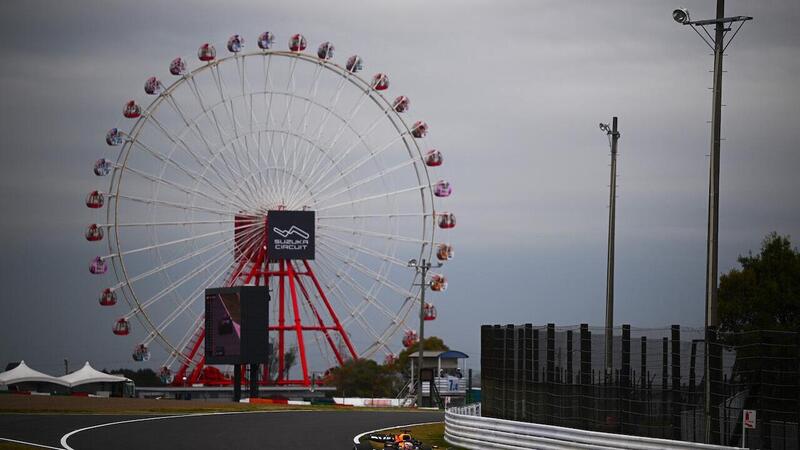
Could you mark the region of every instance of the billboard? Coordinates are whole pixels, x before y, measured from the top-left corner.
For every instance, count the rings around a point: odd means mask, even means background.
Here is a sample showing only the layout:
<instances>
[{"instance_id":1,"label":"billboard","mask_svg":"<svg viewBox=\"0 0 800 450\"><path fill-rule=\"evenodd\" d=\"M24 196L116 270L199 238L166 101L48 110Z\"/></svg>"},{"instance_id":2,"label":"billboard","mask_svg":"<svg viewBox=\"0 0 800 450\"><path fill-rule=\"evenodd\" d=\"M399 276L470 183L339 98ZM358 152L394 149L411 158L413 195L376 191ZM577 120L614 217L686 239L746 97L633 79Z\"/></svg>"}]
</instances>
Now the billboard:
<instances>
[{"instance_id":1,"label":"billboard","mask_svg":"<svg viewBox=\"0 0 800 450\"><path fill-rule=\"evenodd\" d=\"M303 211L269 210L268 215L267 252L271 260L283 259L288 260L302 259L307 260L313 260L315 256L315 211Z\"/></svg>"},{"instance_id":2,"label":"billboard","mask_svg":"<svg viewBox=\"0 0 800 450\"><path fill-rule=\"evenodd\" d=\"M265 363L269 360L268 326L268 309L269 295L267 287L259 286L240 286L227 288L213 288L205 290L205 356L207 364L232 364Z\"/></svg>"}]
</instances>

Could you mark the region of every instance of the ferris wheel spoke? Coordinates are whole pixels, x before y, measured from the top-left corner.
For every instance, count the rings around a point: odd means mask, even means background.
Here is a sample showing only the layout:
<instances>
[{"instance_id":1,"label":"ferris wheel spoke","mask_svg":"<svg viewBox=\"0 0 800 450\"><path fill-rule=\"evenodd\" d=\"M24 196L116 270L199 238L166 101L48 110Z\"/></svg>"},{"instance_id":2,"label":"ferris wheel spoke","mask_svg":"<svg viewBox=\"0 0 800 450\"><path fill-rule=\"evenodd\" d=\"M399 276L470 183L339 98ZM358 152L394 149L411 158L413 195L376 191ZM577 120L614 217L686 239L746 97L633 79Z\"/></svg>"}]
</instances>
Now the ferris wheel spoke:
<instances>
[{"instance_id":1,"label":"ferris wheel spoke","mask_svg":"<svg viewBox=\"0 0 800 450\"><path fill-rule=\"evenodd\" d=\"M397 195L409 192L418 191L427 187L427 185L421 185L397 190L385 193L378 194L359 198L348 201L341 202L331 205L321 207L316 210L321 211L339 207L361 203L372 200L387 198L388 199Z\"/></svg>"},{"instance_id":2,"label":"ferris wheel spoke","mask_svg":"<svg viewBox=\"0 0 800 450\"><path fill-rule=\"evenodd\" d=\"M218 135L221 144L225 144L227 141L215 111L215 107L207 107L206 103L203 99L195 80L193 76L191 79L190 89L201 108L202 112L199 116L211 117ZM234 180L241 178L241 175L234 170L228 160L223 157L219 157L225 167L232 176ZM225 179L222 175L218 173L215 165L210 165L211 168L220 178ZM210 147L204 137L204 141L213 158L213 152L210 151ZM251 196L254 195L250 187L246 185ZM196 127L202 136L199 126Z\"/></svg>"},{"instance_id":3,"label":"ferris wheel spoke","mask_svg":"<svg viewBox=\"0 0 800 450\"><path fill-rule=\"evenodd\" d=\"M340 117L332 113L338 105L344 87L350 76L350 71L345 76L341 77L337 86L334 94L329 102L329 106L317 105L323 108L324 112L320 124L317 128L314 139L316 142L320 141L329 121L331 117ZM300 173L305 176L308 164L311 162L312 153L308 147L309 144L306 144L303 153L303 161L301 165ZM295 197L291 200L297 200Z\"/></svg>"},{"instance_id":4,"label":"ferris wheel spoke","mask_svg":"<svg viewBox=\"0 0 800 450\"><path fill-rule=\"evenodd\" d=\"M187 328L187 329L183 336L176 341L178 345L174 346L168 343L170 349L168 358L164 362L163 366L170 368L177 360L179 358L186 360L189 358L182 354L182 352L189 344L199 328L204 325L204 314L201 313L196 314L191 326Z\"/></svg>"},{"instance_id":5,"label":"ferris wheel spoke","mask_svg":"<svg viewBox=\"0 0 800 450\"><path fill-rule=\"evenodd\" d=\"M370 176L348 183L348 186L335 192L319 198L317 202L322 203L327 200L351 191L361 186L382 178L389 174L393 173L399 170L415 163L414 159L410 159L392 167L380 170L376 173ZM331 187L335 185L338 180L337 178L324 187L316 191L316 195L319 195ZM357 169L353 167L351 171ZM349 174L345 173L342 176Z\"/></svg>"},{"instance_id":6,"label":"ferris wheel spoke","mask_svg":"<svg viewBox=\"0 0 800 450\"><path fill-rule=\"evenodd\" d=\"M232 231L228 229L223 229L216 231L174 240L163 242L156 244L118 252L102 257L103 259L107 259L113 257L129 256L129 255L164 247L193 241L226 233L231 233Z\"/></svg>"},{"instance_id":7,"label":"ferris wheel spoke","mask_svg":"<svg viewBox=\"0 0 800 450\"><path fill-rule=\"evenodd\" d=\"M297 130L298 134L305 136L308 130L308 120L311 107L317 103L316 99L321 75L323 68L322 64L318 64L315 69L313 79L306 95L305 106L298 125ZM295 140L293 148L291 152L292 156L291 173L298 173L298 168L300 144L300 140ZM290 184L287 188L287 198L292 197L298 189L297 183L299 178L295 177L289 180Z\"/></svg>"},{"instance_id":8,"label":"ferris wheel spoke","mask_svg":"<svg viewBox=\"0 0 800 450\"><path fill-rule=\"evenodd\" d=\"M109 196L132 201L147 204L151 204L191 211L201 211L213 214L227 216L236 214L236 211L230 210L223 210L198 206L188 206L184 204L166 201L164 200L151 199L123 194L108 194Z\"/></svg>"},{"instance_id":9,"label":"ferris wheel spoke","mask_svg":"<svg viewBox=\"0 0 800 450\"><path fill-rule=\"evenodd\" d=\"M339 158L335 158L335 164L328 166L323 175L317 175L316 172L321 162L319 158L310 170L306 178L320 180L324 179L326 175L344 159L350 151L354 148L361 142L368 148L369 148L361 134L353 130L353 132L356 136L353 143L349 145ZM352 129L350 124L356 116L363 105L369 97L369 91L364 91L358 101L345 120L343 121L328 147L333 148L347 129Z\"/></svg>"},{"instance_id":10,"label":"ferris wheel spoke","mask_svg":"<svg viewBox=\"0 0 800 450\"><path fill-rule=\"evenodd\" d=\"M163 298L194 278L199 274L230 255L226 248L215 255L215 256L205 263L192 270L145 301L137 305L138 306L122 317L128 319L142 312Z\"/></svg>"},{"instance_id":11,"label":"ferris wheel spoke","mask_svg":"<svg viewBox=\"0 0 800 450\"><path fill-rule=\"evenodd\" d=\"M349 234L372 237L383 238L390 241L407 242L422 244L427 244L428 241L421 239L395 234L384 233L344 227L324 224L318 224L317 228L322 229L326 229L343 232Z\"/></svg>"},{"instance_id":12,"label":"ferris wheel spoke","mask_svg":"<svg viewBox=\"0 0 800 450\"><path fill-rule=\"evenodd\" d=\"M186 221L155 222L139 222L115 223L97 224L98 227L110 228L113 227L146 227L169 226L184 226L202 224L213 224L234 223L234 219L225 219L223 220L208 220Z\"/></svg>"},{"instance_id":13,"label":"ferris wheel spoke","mask_svg":"<svg viewBox=\"0 0 800 450\"><path fill-rule=\"evenodd\" d=\"M214 273L201 283L199 283L197 288L190 295L186 296L176 308L171 312L159 323L151 334L157 334L161 335L165 333L167 328L173 323L193 305L204 293L208 286L214 286L226 273L228 269L224 264L221 268L217 269Z\"/></svg>"},{"instance_id":14,"label":"ferris wheel spoke","mask_svg":"<svg viewBox=\"0 0 800 450\"><path fill-rule=\"evenodd\" d=\"M334 178L322 187L317 190L318 193L327 190L344 176L348 175L372 160L392 147L396 143L404 138L404 134L400 134L391 139L390 141L382 146L376 151L374 151L370 148L368 148L368 156L356 162L339 174L339 177ZM329 170L325 171L315 182L312 186L314 190L330 172L330 167ZM343 160L356 145L351 145L346 152L343 153L339 160L339 161Z\"/></svg>"},{"instance_id":15,"label":"ferris wheel spoke","mask_svg":"<svg viewBox=\"0 0 800 450\"><path fill-rule=\"evenodd\" d=\"M322 220L322 219L329 220L342 220L364 218L388 218L411 217L427 217L433 215L429 213L380 213L378 214L361 214L339 215L317 215L315 219Z\"/></svg>"},{"instance_id":16,"label":"ferris wheel spoke","mask_svg":"<svg viewBox=\"0 0 800 450\"><path fill-rule=\"evenodd\" d=\"M363 300L360 303L358 307L354 308L348 302L344 303L349 311L349 317L341 322L343 326L358 325L374 342L360 352L359 357L370 357L373 347L386 347L386 338L394 333L380 333L372 326L372 322L365 317L364 313L370 305L375 305L377 300L359 285L350 277L345 275L343 278L344 282L362 296ZM397 327L403 322L394 314L385 314L387 321L391 324L388 328ZM341 292L341 289L336 288Z\"/></svg>"},{"instance_id":17,"label":"ferris wheel spoke","mask_svg":"<svg viewBox=\"0 0 800 450\"><path fill-rule=\"evenodd\" d=\"M407 262L396 258L394 255L385 253L348 241L327 233L318 233L317 236L332 240L339 244L344 248L356 250L360 253L370 256L382 261L386 261L403 268L407 267ZM324 243L320 239L321 245L328 245L330 244Z\"/></svg>"},{"instance_id":18,"label":"ferris wheel spoke","mask_svg":"<svg viewBox=\"0 0 800 450\"><path fill-rule=\"evenodd\" d=\"M181 256L172 260L165 262L160 265L138 275L130 277L126 281L118 283L111 288L112 290L116 290L124 286L131 286L135 283L153 275L161 272L205 253L226 244L233 242L235 238L225 238L205 246L199 249Z\"/></svg>"},{"instance_id":19,"label":"ferris wheel spoke","mask_svg":"<svg viewBox=\"0 0 800 450\"><path fill-rule=\"evenodd\" d=\"M133 168L128 165L126 166L120 167L120 169L136 175L146 180L162 185L169 186L179 191L189 195L199 196L211 201L220 206L227 207L242 207L244 206L209 194L205 192L190 188L164 178L164 177L151 174Z\"/></svg>"},{"instance_id":20,"label":"ferris wheel spoke","mask_svg":"<svg viewBox=\"0 0 800 450\"><path fill-rule=\"evenodd\" d=\"M289 71L289 77L284 91L291 93L285 100L285 108L283 116L277 128L290 130L292 127L291 111L294 100L294 95L296 87L295 78L295 74L297 62L297 58L292 58ZM286 147L286 143L285 139L282 139L281 145L282 167L288 167L287 152L285 151ZM285 199L285 186L287 182L285 174L278 186L280 194L279 195L280 199Z\"/></svg>"},{"instance_id":21,"label":"ferris wheel spoke","mask_svg":"<svg viewBox=\"0 0 800 450\"><path fill-rule=\"evenodd\" d=\"M190 83L189 90L193 93L202 111L194 120L190 121L187 116L180 107L177 101L170 93L169 98L172 101L168 102L179 115L185 126L183 133L189 132L197 139L202 142L212 158L215 158L215 152L211 149L211 145L199 125L199 120L203 117L208 117L208 113L205 108L205 104L199 94L195 92ZM210 161L201 157L193 152L183 139L181 139L181 148L188 152L202 167L209 167ZM212 164L212 170L222 182L230 193L235 196L238 196L235 189L228 183L227 177L223 176ZM216 185L205 178L206 182L216 188ZM194 83L194 78L191 82Z\"/></svg>"},{"instance_id":22,"label":"ferris wheel spoke","mask_svg":"<svg viewBox=\"0 0 800 450\"><path fill-rule=\"evenodd\" d=\"M240 123L236 115L235 108L232 100L225 94L226 88L222 75L219 69L219 64L216 64L211 71L212 75L215 79L217 85L221 103L223 103L232 125L234 137L232 145L232 152L242 174L246 172L245 166L243 166L236 149L240 145L235 145L239 140L239 129ZM246 138L244 143L247 148L243 151L248 156L251 152ZM252 190L251 194L255 195L255 191L259 190L254 186L250 186ZM242 102L246 99L243 95ZM238 68L238 56L237 58L237 70Z\"/></svg>"},{"instance_id":23,"label":"ferris wheel spoke","mask_svg":"<svg viewBox=\"0 0 800 450\"><path fill-rule=\"evenodd\" d=\"M201 283L199 283L199 287L193 292L182 300L180 304L171 312L150 332L144 343L148 343L158 336L163 335L168 327L190 307L205 290L208 286L212 286L225 274L228 268L223 266Z\"/></svg>"},{"instance_id":24,"label":"ferris wheel spoke","mask_svg":"<svg viewBox=\"0 0 800 450\"><path fill-rule=\"evenodd\" d=\"M338 302L346 308L349 316L349 317L341 322L343 326L353 322L357 323L370 335L376 340L380 339L380 333L377 332L363 314L364 309L375 301L373 297L368 295L364 295L365 292L362 287L346 276L333 269L330 263L325 262L325 258L323 254L323 258L316 260L317 266L329 277L340 278L354 290L363 296L359 306L354 308L347 299L348 297L337 284L329 286L333 295L337 298ZM391 316L390 319L395 320L395 316Z\"/></svg>"},{"instance_id":25,"label":"ferris wheel spoke","mask_svg":"<svg viewBox=\"0 0 800 450\"><path fill-rule=\"evenodd\" d=\"M330 255L345 264L352 267L364 275L387 288L403 296L415 296L412 292L392 282L382 274L375 271L360 263L353 258L343 254L338 250L323 241L319 243L330 252Z\"/></svg>"},{"instance_id":26,"label":"ferris wheel spoke","mask_svg":"<svg viewBox=\"0 0 800 450\"><path fill-rule=\"evenodd\" d=\"M200 176L186 168L184 164L179 164L172 159L172 154L175 148L180 148L188 153L200 167L209 167L210 161L201 157L191 150L190 146L181 138L173 136L153 115L147 118L152 121L163 135L173 143L173 148L167 156L146 145L139 139L134 140L135 144L143 149L152 156L160 161L164 164L167 164L188 176L198 183L200 182L199 177L207 184L222 195L230 195L237 198L237 195L228 183L226 178L217 173L217 175L226 186L228 193L224 192L217 184L213 182L203 175ZM209 145L197 127L197 132L192 129L190 124L186 119L176 100L170 96L167 102L178 114L192 133L205 143L206 147L210 149Z\"/></svg>"}]
</instances>

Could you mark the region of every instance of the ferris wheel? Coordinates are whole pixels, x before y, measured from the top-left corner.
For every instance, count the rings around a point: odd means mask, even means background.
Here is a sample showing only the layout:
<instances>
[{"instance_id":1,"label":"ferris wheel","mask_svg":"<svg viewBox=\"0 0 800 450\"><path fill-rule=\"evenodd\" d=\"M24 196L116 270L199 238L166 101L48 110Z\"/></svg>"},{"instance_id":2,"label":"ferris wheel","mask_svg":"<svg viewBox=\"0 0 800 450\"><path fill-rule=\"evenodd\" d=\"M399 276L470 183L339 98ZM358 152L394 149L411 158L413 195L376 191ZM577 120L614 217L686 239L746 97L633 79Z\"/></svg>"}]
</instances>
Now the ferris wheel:
<instances>
[{"instance_id":1,"label":"ferris wheel","mask_svg":"<svg viewBox=\"0 0 800 450\"><path fill-rule=\"evenodd\" d=\"M108 248L90 262L91 274L114 273L117 281L106 281L99 294L99 305L121 309L112 329L117 336L137 336L132 355L137 362L150 359L153 342L166 352L161 377L181 382L225 383L204 364L204 290L215 286L268 285L272 294L269 329L280 352L277 383L309 385L309 373L355 358L392 358L396 347L414 344L416 336L405 323L420 309L420 284L441 292L448 286L442 273L421 281L405 262L413 258L449 260L454 254L445 230L455 226L455 215L437 208L436 202L452 193L450 184L431 173L444 162L442 154L428 143L426 122L405 120L411 104L407 96L388 97L389 77L383 73L362 77L363 59L353 54L342 65L334 60L334 44L323 42L315 54L306 53L307 39L299 33L290 37L287 51L276 49L272 32L259 35L255 51L244 52L244 38L236 34L227 41L228 54L218 56L215 47L207 42L198 49L199 65L189 69L186 58L175 58L169 65L170 80L150 76L143 85L150 102L131 100L124 102L122 123L106 132L105 141L118 153L95 161L94 174L110 178L107 190L90 191L85 201L98 217L84 232L88 242L106 241ZM302 210L315 212L316 259L287 261L271 259L262 245L270 210ZM301 374L292 378L283 363L286 351L298 350ZM425 304L425 320L436 319L435 305Z\"/></svg>"}]
</instances>

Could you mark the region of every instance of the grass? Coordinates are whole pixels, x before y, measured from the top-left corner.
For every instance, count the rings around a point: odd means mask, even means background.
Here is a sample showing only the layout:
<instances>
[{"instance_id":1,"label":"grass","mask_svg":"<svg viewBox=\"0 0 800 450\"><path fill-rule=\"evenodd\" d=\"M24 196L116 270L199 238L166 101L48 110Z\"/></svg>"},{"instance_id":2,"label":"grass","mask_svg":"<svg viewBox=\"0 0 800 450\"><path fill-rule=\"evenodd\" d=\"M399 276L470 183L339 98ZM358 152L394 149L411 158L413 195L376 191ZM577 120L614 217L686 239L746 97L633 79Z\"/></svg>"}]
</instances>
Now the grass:
<instances>
[{"instance_id":1,"label":"grass","mask_svg":"<svg viewBox=\"0 0 800 450\"><path fill-rule=\"evenodd\" d=\"M412 427L402 427L383 430L379 433L392 434L399 433L404 430L409 430L414 438L419 440L424 443L431 445L434 449L438 448L441 449L462 450L455 447L451 447L444 439L444 422L429 424ZM374 449L382 449L384 444L371 442Z\"/></svg>"},{"instance_id":2,"label":"grass","mask_svg":"<svg viewBox=\"0 0 800 450\"><path fill-rule=\"evenodd\" d=\"M9 442L5 441L0 441L0 450L32 450L41 449L38 447Z\"/></svg>"}]
</instances>

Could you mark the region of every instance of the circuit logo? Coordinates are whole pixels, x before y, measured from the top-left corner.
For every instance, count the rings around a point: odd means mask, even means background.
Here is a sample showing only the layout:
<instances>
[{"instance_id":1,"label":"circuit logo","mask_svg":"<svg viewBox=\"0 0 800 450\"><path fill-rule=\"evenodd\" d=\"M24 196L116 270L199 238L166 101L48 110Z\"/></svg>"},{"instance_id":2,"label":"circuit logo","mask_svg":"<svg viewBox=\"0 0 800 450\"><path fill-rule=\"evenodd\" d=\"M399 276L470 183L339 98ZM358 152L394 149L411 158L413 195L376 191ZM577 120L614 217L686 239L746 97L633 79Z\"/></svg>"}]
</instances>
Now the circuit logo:
<instances>
[{"instance_id":1,"label":"circuit logo","mask_svg":"<svg viewBox=\"0 0 800 450\"><path fill-rule=\"evenodd\" d=\"M310 234L299 228L295 226L293 226L287 230L284 230L273 226L273 231L281 237L286 238L291 235L295 234L299 236L303 239L308 239L310 236Z\"/></svg>"}]
</instances>

